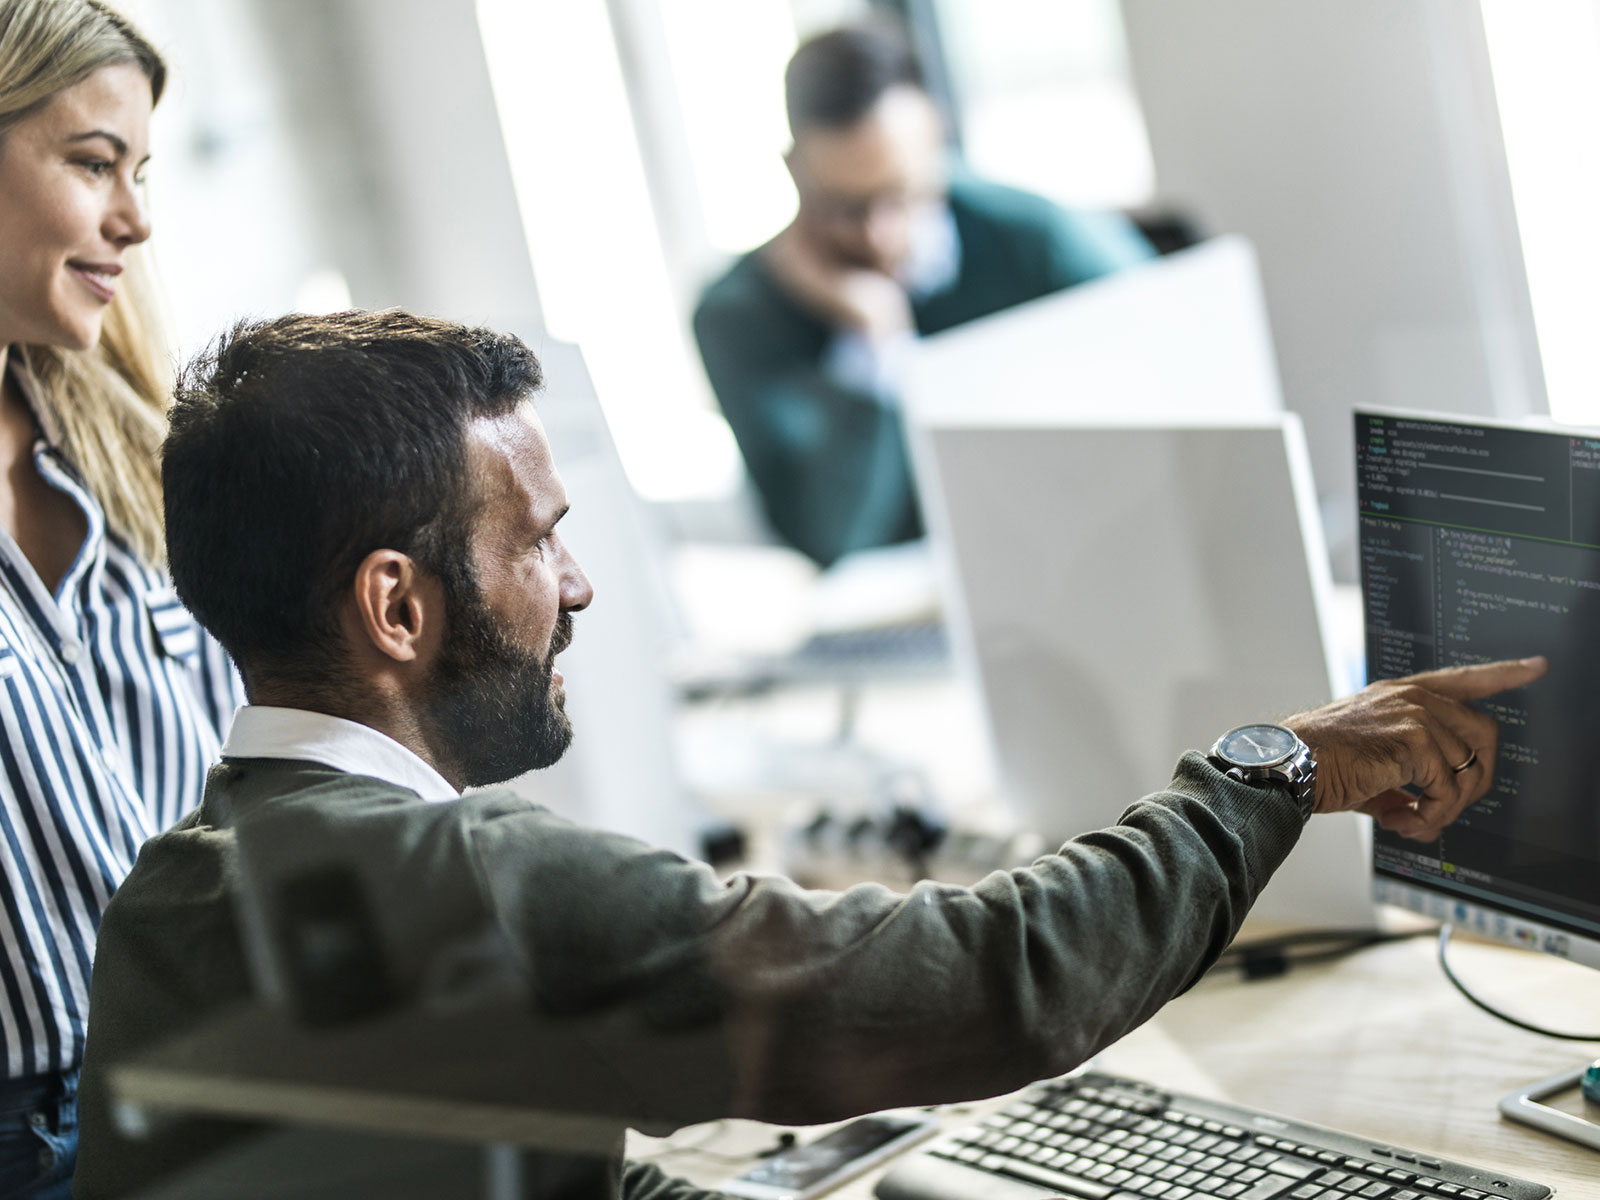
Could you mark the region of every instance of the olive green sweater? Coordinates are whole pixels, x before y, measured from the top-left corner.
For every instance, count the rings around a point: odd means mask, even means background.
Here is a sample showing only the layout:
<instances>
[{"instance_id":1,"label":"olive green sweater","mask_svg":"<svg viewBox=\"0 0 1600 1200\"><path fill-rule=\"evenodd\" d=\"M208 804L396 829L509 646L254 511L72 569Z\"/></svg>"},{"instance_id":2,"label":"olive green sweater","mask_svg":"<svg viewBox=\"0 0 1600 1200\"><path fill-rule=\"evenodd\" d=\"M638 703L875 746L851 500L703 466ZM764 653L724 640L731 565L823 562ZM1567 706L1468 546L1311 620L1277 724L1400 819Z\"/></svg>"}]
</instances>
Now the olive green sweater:
<instances>
[{"instance_id":1,"label":"olive green sweater","mask_svg":"<svg viewBox=\"0 0 1600 1200\"><path fill-rule=\"evenodd\" d=\"M1252 902L1296 841L1307 815L1284 792L1234 783L1193 753L1182 759L1170 788L1131 805L1117 826L1076 838L1028 867L994 873L969 889L925 881L904 894L873 884L838 893L808 891L780 878L741 874L721 879L708 867L623 837L579 827L505 790L435 804L395 785L306 763L229 759L212 771L202 808L148 843L106 912L99 936L82 1091L82 1134L74 1194L84 1200L124 1195L219 1144L217 1127L181 1127L140 1143L120 1137L109 1121L106 1068L250 996L250 975L232 904L241 861L256 882L329 862L350 869L363 891L396 997L413 1004L439 985L441 959L464 946L494 943L528 999L516 1012L565 1036L556 1057L528 1053L520 1015L479 1022L483 1044L500 1051L481 1081L488 1098L502 1096L507 1079L538 1077L545 1097L648 1119L654 1131L723 1115L812 1124L879 1109L987 1097L1070 1069L1140 1024L1200 976L1230 941ZM585 1164L574 1195L686 1196L652 1169L623 1169L619 1155ZM684 1056L694 1038L715 1050Z\"/></svg>"}]
</instances>

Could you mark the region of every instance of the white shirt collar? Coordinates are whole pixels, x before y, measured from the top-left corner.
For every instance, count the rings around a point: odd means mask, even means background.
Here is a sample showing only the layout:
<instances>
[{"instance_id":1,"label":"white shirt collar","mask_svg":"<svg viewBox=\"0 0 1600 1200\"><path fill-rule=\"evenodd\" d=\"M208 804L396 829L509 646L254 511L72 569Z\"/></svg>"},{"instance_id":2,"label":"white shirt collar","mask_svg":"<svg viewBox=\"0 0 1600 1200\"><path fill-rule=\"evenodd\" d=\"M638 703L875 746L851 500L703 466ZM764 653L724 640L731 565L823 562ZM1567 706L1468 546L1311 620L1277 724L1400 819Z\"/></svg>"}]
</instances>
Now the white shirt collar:
<instances>
[{"instance_id":1,"label":"white shirt collar","mask_svg":"<svg viewBox=\"0 0 1600 1200\"><path fill-rule=\"evenodd\" d=\"M366 725L310 710L247 704L237 710L221 752L225 758L266 758L313 762L347 772L371 777L412 790L429 801L459 798L459 793L419 756L390 737Z\"/></svg>"}]
</instances>

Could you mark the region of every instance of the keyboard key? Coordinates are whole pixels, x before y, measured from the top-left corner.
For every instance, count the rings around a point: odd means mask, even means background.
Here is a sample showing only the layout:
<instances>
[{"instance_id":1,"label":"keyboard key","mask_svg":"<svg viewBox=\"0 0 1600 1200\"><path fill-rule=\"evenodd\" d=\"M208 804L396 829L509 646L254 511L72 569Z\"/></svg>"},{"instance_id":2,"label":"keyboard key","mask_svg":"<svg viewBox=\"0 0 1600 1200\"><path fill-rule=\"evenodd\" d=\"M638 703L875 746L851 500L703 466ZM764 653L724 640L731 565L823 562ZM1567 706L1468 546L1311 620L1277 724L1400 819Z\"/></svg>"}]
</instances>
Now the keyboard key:
<instances>
[{"instance_id":1,"label":"keyboard key","mask_svg":"<svg viewBox=\"0 0 1600 1200\"><path fill-rule=\"evenodd\" d=\"M1296 1178L1305 1179L1324 1170L1322 1166L1308 1159L1304 1161L1292 1158L1283 1157L1267 1166L1268 1169L1280 1174L1292 1176Z\"/></svg>"},{"instance_id":2,"label":"keyboard key","mask_svg":"<svg viewBox=\"0 0 1600 1200\"><path fill-rule=\"evenodd\" d=\"M1115 1190L1112 1186L1030 1163L1001 1160L994 1162L986 1160L981 1164L984 1168L1042 1185L1081 1200L1107 1200Z\"/></svg>"},{"instance_id":3,"label":"keyboard key","mask_svg":"<svg viewBox=\"0 0 1600 1200\"><path fill-rule=\"evenodd\" d=\"M1296 1180L1286 1176L1266 1175L1260 1179L1252 1182L1248 1190L1242 1195L1241 1200L1273 1200L1284 1195L1298 1196L1300 1190L1295 1188Z\"/></svg>"}]
</instances>

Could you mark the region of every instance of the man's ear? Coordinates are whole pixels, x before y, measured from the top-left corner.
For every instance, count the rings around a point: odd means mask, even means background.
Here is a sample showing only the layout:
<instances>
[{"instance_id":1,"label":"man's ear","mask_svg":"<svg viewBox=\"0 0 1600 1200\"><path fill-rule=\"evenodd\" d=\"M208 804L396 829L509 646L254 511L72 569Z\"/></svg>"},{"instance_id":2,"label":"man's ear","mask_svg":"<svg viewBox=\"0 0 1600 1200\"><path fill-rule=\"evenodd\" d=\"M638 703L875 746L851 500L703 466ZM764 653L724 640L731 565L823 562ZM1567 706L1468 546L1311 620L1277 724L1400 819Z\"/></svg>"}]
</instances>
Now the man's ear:
<instances>
[{"instance_id":1,"label":"man's ear","mask_svg":"<svg viewBox=\"0 0 1600 1200\"><path fill-rule=\"evenodd\" d=\"M422 571L408 555L382 548L369 554L356 569L352 594L357 618L366 637L374 649L395 662L410 663L425 655L427 648L438 642L444 627L444 609L442 589L432 574Z\"/></svg>"}]
</instances>

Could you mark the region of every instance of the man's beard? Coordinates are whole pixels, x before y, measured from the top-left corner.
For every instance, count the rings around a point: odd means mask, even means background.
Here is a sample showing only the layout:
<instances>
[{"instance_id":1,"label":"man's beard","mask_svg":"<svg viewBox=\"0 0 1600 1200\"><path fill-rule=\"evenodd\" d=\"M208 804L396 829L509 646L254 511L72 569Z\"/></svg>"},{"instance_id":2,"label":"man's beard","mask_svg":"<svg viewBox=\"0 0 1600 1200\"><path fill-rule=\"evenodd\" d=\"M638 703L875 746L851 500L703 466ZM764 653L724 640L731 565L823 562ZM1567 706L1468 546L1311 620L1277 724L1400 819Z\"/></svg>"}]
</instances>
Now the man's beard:
<instances>
[{"instance_id":1,"label":"man's beard","mask_svg":"<svg viewBox=\"0 0 1600 1200\"><path fill-rule=\"evenodd\" d=\"M571 614L559 615L547 654L542 657L512 643L496 625L475 585L451 605L449 632L427 684L419 714L425 736L437 756L452 767L455 780L462 788L499 783L557 762L573 738L571 724L552 688L553 658L572 641Z\"/></svg>"}]
</instances>

